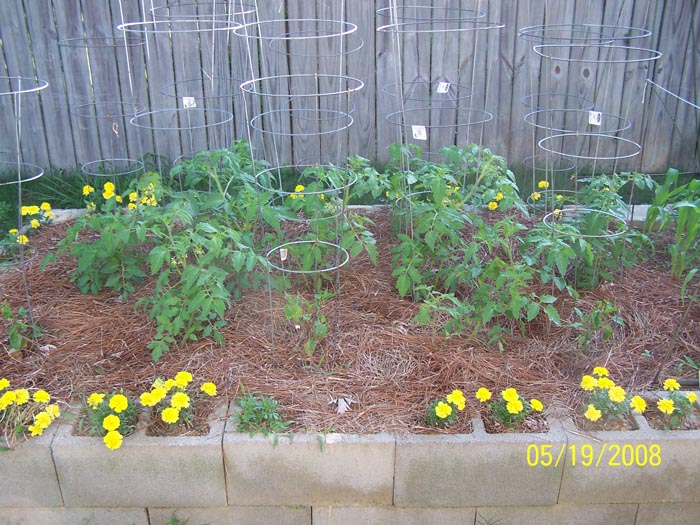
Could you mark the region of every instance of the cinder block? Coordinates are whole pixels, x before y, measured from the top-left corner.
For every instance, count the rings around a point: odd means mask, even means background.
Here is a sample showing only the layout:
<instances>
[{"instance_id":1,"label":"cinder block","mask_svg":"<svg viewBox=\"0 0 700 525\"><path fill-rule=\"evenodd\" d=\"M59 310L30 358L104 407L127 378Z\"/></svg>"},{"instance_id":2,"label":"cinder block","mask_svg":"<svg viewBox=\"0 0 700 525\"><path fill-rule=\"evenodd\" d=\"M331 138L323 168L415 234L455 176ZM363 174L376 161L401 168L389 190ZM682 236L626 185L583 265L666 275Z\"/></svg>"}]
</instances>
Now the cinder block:
<instances>
[{"instance_id":1,"label":"cinder block","mask_svg":"<svg viewBox=\"0 0 700 525\"><path fill-rule=\"evenodd\" d=\"M31 509L27 508L4 508L0 513L0 525L149 525L149 520L145 509L108 509L86 508L63 508L46 509L38 508Z\"/></svg>"},{"instance_id":2,"label":"cinder block","mask_svg":"<svg viewBox=\"0 0 700 525\"><path fill-rule=\"evenodd\" d=\"M562 460L558 466L528 466L528 447L536 445L539 452L544 445L556 458L558 453L566 444L566 438L557 421L550 421L550 431L542 434L487 434L480 419L473 419L474 433L463 435L441 435L413 436L397 439L394 505L401 507L452 507L548 505L556 504L563 467Z\"/></svg>"},{"instance_id":3,"label":"cinder block","mask_svg":"<svg viewBox=\"0 0 700 525\"><path fill-rule=\"evenodd\" d=\"M57 426L51 426L40 436L34 437L10 450L0 452L0 507L51 507L63 505L51 449L51 445Z\"/></svg>"},{"instance_id":4,"label":"cinder block","mask_svg":"<svg viewBox=\"0 0 700 525\"><path fill-rule=\"evenodd\" d=\"M52 446L59 481L65 505L71 507L196 507L225 506L227 502L221 444L225 420L218 420L211 424L208 436L148 437L141 431L124 439L122 446L117 450L108 450L100 438L80 437L71 435L71 428L66 426L59 429ZM227 411L225 405L216 415L223 417Z\"/></svg>"},{"instance_id":5,"label":"cinder block","mask_svg":"<svg viewBox=\"0 0 700 525\"><path fill-rule=\"evenodd\" d=\"M311 525L311 508L298 506L292 507L256 506L233 506L229 507L211 508L148 509L151 525L164 525L171 522L173 517L189 525L198 525L202 524L217 525Z\"/></svg>"},{"instance_id":6,"label":"cinder block","mask_svg":"<svg viewBox=\"0 0 700 525\"><path fill-rule=\"evenodd\" d=\"M614 432L591 432L589 438L579 431L569 432L569 449L575 448L578 457L575 465L571 456L567 459L562 480L559 503L605 503L686 502L700 502L700 488L697 475L700 470L700 431L678 431L664 432L650 429L643 418L638 416L639 430ZM587 466L582 457L583 451L592 452L593 460ZM570 421L564 424L565 429L575 429Z\"/></svg>"},{"instance_id":7,"label":"cinder block","mask_svg":"<svg viewBox=\"0 0 700 525\"><path fill-rule=\"evenodd\" d=\"M476 508L476 524L493 523L513 525L585 525L598 524L635 525L635 519L637 508L636 504L612 504L608 505L559 505L538 507L537 506Z\"/></svg>"},{"instance_id":8,"label":"cinder block","mask_svg":"<svg viewBox=\"0 0 700 525\"><path fill-rule=\"evenodd\" d=\"M475 523L475 508L438 509L382 507L313 507L313 525L373 525L377 524L386 525L462 525Z\"/></svg>"},{"instance_id":9,"label":"cinder block","mask_svg":"<svg viewBox=\"0 0 700 525\"><path fill-rule=\"evenodd\" d=\"M223 443L229 505L390 505L392 500L395 442L393 435L383 434L361 436L340 434L312 435L295 435L292 441L282 436L274 447L271 438L227 431Z\"/></svg>"},{"instance_id":10,"label":"cinder block","mask_svg":"<svg viewBox=\"0 0 700 525\"><path fill-rule=\"evenodd\" d=\"M700 521L700 504L694 503L660 503L658 504L640 504L637 516L636 525L664 525L668 524L679 525L697 525Z\"/></svg>"}]
</instances>

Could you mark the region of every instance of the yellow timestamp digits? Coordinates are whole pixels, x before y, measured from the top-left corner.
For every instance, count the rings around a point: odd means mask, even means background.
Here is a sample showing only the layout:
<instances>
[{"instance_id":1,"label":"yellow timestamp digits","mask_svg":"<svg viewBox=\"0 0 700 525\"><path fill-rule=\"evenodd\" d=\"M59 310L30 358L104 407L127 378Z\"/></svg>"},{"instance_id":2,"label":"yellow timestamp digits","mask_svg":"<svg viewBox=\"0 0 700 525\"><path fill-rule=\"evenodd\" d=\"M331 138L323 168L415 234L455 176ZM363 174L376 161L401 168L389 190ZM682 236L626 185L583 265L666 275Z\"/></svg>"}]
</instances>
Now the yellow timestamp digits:
<instances>
[{"instance_id":1,"label":"yellow timestamp digits","mask_svg":"<svg viewBox=\"0 0 700 525\"><path fill-rule=\"evenodd\" d=\"M661 465L661 447L657 444L626 444L608 443L596 444L585 443L581 444L562 444L556 447L551 444L530 444L527 448L526 458L528 466L553 467L568 464L572 466L593 467L597 468L602 466L615 467L657 467Z\"/></svg>"}]
</instances>

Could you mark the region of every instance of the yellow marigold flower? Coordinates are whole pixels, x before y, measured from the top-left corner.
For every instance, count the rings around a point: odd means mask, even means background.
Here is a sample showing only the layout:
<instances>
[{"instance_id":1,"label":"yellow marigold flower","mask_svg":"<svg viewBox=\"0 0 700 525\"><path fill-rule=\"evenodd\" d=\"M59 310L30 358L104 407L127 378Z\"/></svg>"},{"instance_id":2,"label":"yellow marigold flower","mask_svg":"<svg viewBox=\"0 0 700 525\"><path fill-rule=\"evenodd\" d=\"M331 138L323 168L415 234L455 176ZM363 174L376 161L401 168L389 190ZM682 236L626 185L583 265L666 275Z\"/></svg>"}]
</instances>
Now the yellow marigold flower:
<instances>
[{"instance_id":1,"label":"yellow marigold flower","mask_svg":"<svg viewBox=\"0 0 700 525\"><path fill-rule=\"evenodd\" d=\"M591 421L594 422L600 419L602 415L602 412L596 408L593 404L589 404L584 416Z\"/></svg>"},{"instance_id":2,"label":"yellow marigold flower","mask_svg":"<svg viewBox=\"0 0 700 525\"><path fill-rule=\"evenodd\" d=\"M17 389L13 392L15 392L15 404L19 406L26 404L29 401L30 397L29 393L27 389Z\"/></svg>"},{"instance_id":3,"label":"yellow marigold flower","mask_svg":"<svg viewBox=\"0 0 700 525\"><path fill-rule=\"evenodd\" d=\"M0 381L0 391L5 390L3 389L9 388L10 384L10 382L9 380L5 378L1 378Z\"/></svg>"},{"instance_id":4,"label":"yellow marigold flower","mask_svg":"<svg viewBox=\"0 0 700 525\"><path fill-rule=\"evenodd\" d=\"M35 205L31 205L33 206L22 206L21 209L21 213L23 216L28 215L34 215L39 213L40 212L40 208Z\"/></svg>"},{"instance_id":5,"label":"yellow marigold flower","mask_svg":"<svg viewBox=\"0 0 700 525\"><path fill-rule=\"evenodd\" d=\"M45 411L51 418L53 420L57 419L61 414L60 407L56 404L51 404L51 405L46 406Z\"/></svg>"},{"instance_id":6,"label":"yellow marigold flower","mask_svg":"<svg viewBox=\"0 0 700 525\"><path fill-rule=\"evenodd\" d=\"M543 408L543 406L542 402L537 399L534 398L530 400L530 405L532 409L538 412L542 412Z\"/></svg>"},{"instance_id":7,"label":"yellow marigold flower","mask_svg":"<svg viewBox=\"0 0 700 525\"><path fill-rule=\"evenodd\" d=\"M14 228L11 229L7 231L11 235L16 235L18 233L18 229Z\"/></svg>"},{"instance_id":8,"label":"yellow marigold flower","mask_svg":"<svg viewBox=\"0 0 700 525\"><path fill-rule=\"evenodd\" d=\"M297 195L293 194L291 194L290 197L293 201L294 200L297 198Z\"/></svg>"},{"instance_id":9,"label":"yellow marigold flower","mask_svg":"<svg viewBox=\"0 0 700 525\"><path fill-rule=\"evenodd\" d=\"M670 399L662 399L657 402L657 407L661 412L669 415L673 413L675 409L674 401Z\"/></svg>"},{"instance_id":10,"label":"yellow marigold flower","mask_svg":"<svg viewBox=\"0 0 700 525\"><path fill-rule=\"evenodd\" d=\"M501 395L504 400L509 402L519 400L519 396L515 388L507 388L507 389L502 390Z\"/></svg>"},{"instance_id":11,"label":"yellow marigold flower","mask_svg":"<svg viewBox=\"0 0 700 525\"><path fill-rule=\"evenodd\" d=\"M504 195L500 192L498 192L495 197L494 200L498 202L500 202L504 197Z\"/></svg>"},{"instance_id":12,"label":"yellow marigold flower","mask_svg":"<svg viewBox=\"0 0 700 525\"><path fill-rule=\"evenodd\" d=\"M128 401L127 397L121 394L114 394L110 399L109 403L109 407L117 413L120 413L128 408Z\"/></svg>"},{"instance_id":13,"label":"yellow marigold flower","mask_svg":"<svg viewBox=\"0 0 700 525\"><path fill-rule=\"evenodd\" d=\"M688 392L686 395L686 397L691 404L695 403L696 402L698 398L696 393L692 392Z\"/></svg>"},{"instance_id":14,"label":"yellow marigold flower","mask_svg":"<svg viewBox=\"0 0 700 525\"><path fill-rule=\"evenodd\" d=\"M3 394L2 398L6 400L6 402L9 402L9 404L15 403L17 398L15 389L10 391L8 391Z\"/></svg>"},{"instance_id":15,"label":"yellow marigold flower","mask_svg":"<svg viewBox=\"0 0 700 525\"><path fill-rule=\"evenodd\" d=\"M598 376L599 377L605 377L609 376L609 372L607 368L598 366L593 368L593 374Z\"/></svg>"},{"instance_id":16,"label":"yellow marigold flower","mask_svg":"<svg viewBox=\"0 0 700 525\"><path fill-rule=\"evenodd\" d=\"M42 202L40 206L40 210L45 211L49 211L51 210L51 206L50 203L46 202Z\"/></svg>"},{"instance_id":17,"label":"yellow marigold flower","mask_svg":"<svg viewBox=\"0 0 700 525\"><path fill-rule=\"evenodd\" d=\"M447 403L440 401L435 408L435 413L438 418L443 419L447 417L452 414L452 410L451 406Z\"/></svg>"},{"instance_id":18,"label":"yellow marigold flower","mask_svg":"<svg viewBox=\"0 0 700 525\"><path fill-rule=\"evenodd\" d=\"M607 389L615 387L615 385L614 381L606 377L601 377L603 378L598 379L598 387L602 389Z\"/></svg>"},{"instance_id":19,"label":"yellow marigold flower","mask_svg":"<svg viewBox=\"0 0 700 525\"><path fill-rule=\"evenodd\" d=\"M41 436L43 433L44 429L38 426L34 425L30 425L27 427L29 431L31 436Z\"/></svg>"},{"instance_id":20,"label":"yellow marigold flower","mask_svg":"<svg viewBox=\"0 0 700 525\"><path fill-rule=\"evenodd\" d=\"M116 195L115 199L117 203L122 203L123 201L122 197L120 195Z\"/></svg>"},{"instance_id":21,"label":"yellow marigold flower","mask_svg":"<svg viewBox=\"0 0 700 525\"><path fill-rule=\"evenodd\" d=\"M563 211L560 209L556 209L553 211L553 215L556 220L558 220L562 218L563 216Z\"/></svg>"},{"instance_id":22,"label":"yellow marigold flower","mask_svg":"<svg viewBox=\"0 0 700 525\"><path fill-rule=\"evenodd\" d=\"M175 376L174 380L177 387L182 388L186 388L193 379L192 374L186 371L179 371Z\"/></svg>"},{"instance_id":23,"label":"yellow marigold flower","mask_svg":"<svg viewBox=\"0 0 700 525\"><path fill-rule=\"evenodd\" d=\"M157 206L157 201L154 196L151 196L148 201L148 204L153 207Z\"/></svg>"},{"instance_id":24,"label":"yellow marigold flower","mask_svg":"<svg viewBox=\"0 0 700 525\"><path fill-rule=\"evenodd\" d=\"M167 394L167 390L162 386L158 387L156 387L152 389L150 393L155 403L157 403L161 401Z\"/></svg>"},{"instance_id":25,"label":"yellow marigold flower","mask_svg":"<svg viewBox=\"0 0 700 525\"><path fill-rule=\"evenodd\" d=\"M166 392L169 391L176 386L176 383L174 379L167 379L163 384L163 388L165 388Z\"/></svg>"},{"instance_id":26,"label":"yellow marigold flower","mask_svg":"<svg viewBox=\"0 0 700 525\"><path fill-rule=\"evenodd\" d=\"M45 429L49 427L52 421L52 419L48 413L43 411L36 414L33 419L34 426L38 427L42 429Z\"/></svg>"},{"instance_id":27,"label":"yellow marigold flower","mask_svg":"<svg viewBox=\"0 0 700 525\"><path fill-rule=\"evenodd\" d=\"M96 409L104 400L105 394L101 393L93 393L87 398L87 403L91 408Z\"/></svg>"},{"instance_id":28,"label":"yellow marigold flower","mask_svg":"<svg viewBox=\"0 0 700 525\"><path fill-rule=\"evenodd\" d=\"M583 375L582 379L580 384L581 388L587 391L593 391L598 385L598 380L590 375Z\"/></svg>"},{"instance_id":29,"label":"yellow marigold flower","mask_svg":"<svg viewBox=\"0 0 700 525\"><path fill-rule=\"evenodd\" d=\"M32 229L38 229L41 225L38 219L33 219L30 221L30 225Z\"/></svg>"},{"instance_id":30,"label":"yellow marigold flower","mask_svg":"<svg viewBox=\"0 0 700 525\"><path fill-rule=\"evenodd\" d=\"M46 210L48 211L44 211L44 216L47 218L52 218L54 217L54 213L50 210Z\"/></svg>"},{"instance_id":31,"label":"yellow marigold flower","mask_svg":"<svg viewBox=\"0 0 700 525\"><path fill-rule=\"evenodd\" d=\"M664 390L673 392L680 389L680 385L677 380L673 379L674 378L669 378L664 381L663 386Z\"/></svg>"},{"instance_id":32,"label":"yellow marigold flower","mask_svg":"<svg viewBox=\"0 0 700 525\"><path fill-rule=\"evenodd\" d=\"M103 440L108 449L115 450L121 447L123 439L123 437L118 431L114 430L109 432L104 436Z\"/></svg>"},{"instance_id":33,"label":"yellow marigold flower","mask_svg":"<svg viewBox=\"0 0 700 525\"><path fill-rule=\"evenodd\" d=\"M12 404L12 401L9 400L6 395L2 395L4 396L0 396L0 411L2 411Z\"/></svg>"},{"instance_id":34,"label":"yellow marigold flower","mask_svg":"<svg viewBox=\"0 0 700 525\"><path fill-rule=\"evenodd\" d=\"M151 407L158 403L155 400L151 392L145 392L140 395L140 403L144 406Z\"/></svg>"},{"instance_id":35,"label":"yellow marigold flower","mask_svg":"<svg viewBox=\"0 0 700 525\"><path fill-rule=\"evenodd\" d=\"M82 192L83 196L87 196L95 192L95 188L89 185L84 185L82 189Z\"/></svg>"},{"instance_id":36,"label":"yellow marigold flower","mask_svg":"<svg viewBox=\"0 0 700 525\"><path fill-rule=\"evenodd\" d=\"M115 195L115 185L111 182L106 182L103 187L103 194L102 194L104 199L107 200L111 198Z\"/></svg>"},{"instance_id":37,"label":"yellow marigold flower","mask_svg":"<svg viewBox=\"0 0 700 525\"><path fill-rule=\"evenodd\" d=\"M189 408L190 404L190 398L186 393L182 392L176 392L171 399L171 406L178 409Z\"/></svg>"},{"instance_id":38,"label":"yellow marigold flower","mask_svg":"<svg viewBox=\"0 0 700 525\"><path fill-rule=\"evenodd\" d=\"M133 203L134 202L136 202L138 198L138 193L134 191L135 192L130 192L128 196L129 201Z\"/></svg>"},{"instance_id":39,"label":"yellow marigold flower","mask_svg":"<svg viewBox=\"0 0 700 525\"><path fill-rule=\"evenodd\" d=\"M110 431L114 431L118 429L121 424L121 421L119 417L113 414L111 414L106 416L103 420L102 425L105 430Z\"/></svg>"},{"instance_id":40,"label":"yellow marigold flower","mask_svg":"<svg viewBox=\"0 0 700 525\"><path fill-rule=\"evenodd\" d=\"M22 234L17 237L16 242L22 245L26 245L28 242L28 238L27 236Z\"/></svg>"},{"instance_id":41,"label":"yellow marigold flower","mask_svg":"<svg viewBox=\"0 0 700 525\"><path fill-rule=\"evenodd\" d=\"M642 414L646 410L647 404L645 400L641 396L635 395L630 401L630 406L635 413Z\"/></svg>"},{"instance_id":42,"label":"yellow marigold flower","mask_svg":"<svg viewBox=\"0 0 700 525\"><path fill-rule=\"evenodd\" d=\"M168 407L163 410L161 414L161 418L165 423L172 424L176 423L179 419L179 409L172 407Z\"/></svg>"},{"instance_id":43,"label":"yellow marigold flower","mask_svg":"<svg viewBox=\"0 0 700 525\"><path fill-rule=\"evenodd\" d=\"M498 208L498 203L494 201L490 201L487 206L490 211L494 211L495 210Z\"/></svg>"},{"instance_id":44,"label":"yellow marigold flower","mask_svg":"<svg viewBox=\"0 0 700 525\"><path fill-rule=\"evenodd\" d=\"M301 192L306 188L303 185L300 184L296 186L294 190L297 193Z\"/></svg>"},{"instance_id":45,"label":"yellow marigold flower","mask_svg":"<svg viewBox=\"0 0 700 525\"><path fill-rule=\"evenodd\" d=\"M491 399L492 395L492 394L489 390L484 387L482 387L477 390L475 396L481 403L485 402Z\"/></svg>"},{"instance_id":46,"label":"yellow marigold flower","mask_svg":"<svg viewBox=\"0 0 700 525\"><path fill-rule=\"evenodd\" d=\"M209 396L216 396L217 394L217 388L215 384L211 382L206 382L201 385L200 390Z\"/></svg>"},{"instance_id":47,"label":"yellow marigold flower","mask_svg":"<svg viewBox=\"0 0 700 525\"><path fill-rule=\"evenodd\" d=\"M446 395L446 400L450 403L456 406L459 411L464 410L466 404L466 400L464 396L462 391L455 389L447 397Z\"/></svg>"},{"instance_id":48,"label":"yellow marigold flower","mask_svg":"<svg viewBox=\"0 0 700 525\"><path fill-rule=\"evenodd\" d=\"M50 394L49 394L44 390L37 390L33 395L33 400L37 403L47 403L51 400Z\"/></svg>"},{"instance_id":49,"label":"yellow marigold flower","mask_svg":"<svg viewBox=\"0 0 700 525\"><path fill-rule=\"evenodd\" d=\"M555 200L562 201L563 199L563 195L559 194L557 194L555 198L557 199Z\"/></svg>"},{"instance_id":50,"label":"yellow marigold flower","mask_svg":"<svg viewBox=\"0 0 700 525\"><path fill-rule=\"evenodd\" d=\"M545 189L549 188L550 185L548 181L544 180L540 180L537 185L539 189Z\"/></svg>"},{"instance_id":51,"label":"yellow marigold flower","mask_svg":"<svg viewBox=\"0 0 700 525\"><path fill-rule=\"evenodd\" d=\"M133 203L129 203L127 206L127 208L131 210L136 208L137 206L137 205Z\"/></svg>"},{"instance_id":52,"label":"yellow marigold flower","mask_svg":"<svg viewBox=\"0 0 700 525\"><path fill-rule=\"evenodd\" d=\"M625 401L626 394L624 388L617 386L612 386L608 391L608 398L612 401L616 403L621 403Z\"/></svg>"},{"instance_id":53,"label":"yellow marigold flower","mask_svg":"<svg viewBox=\"0 0 700 525\"><path fill-rule=\"evenodd\" d=\"M521 399L515 399L517 400L509 401L507 402L506 407L507 411L512 414L516 415L523 411L523 403L519 400Z\"/></svg>"},{"instance_id":54,"label":"yellow marigold flower","mask_svg":"<svg viewBox=\"0 0 700 525\"><path fill-rule=\"evenodd\" d=\"M531 199L534 201L536 201L540 199L541 197L541 193L537 192L533 192L531 195Z\"/></svg>"}]
</instances>

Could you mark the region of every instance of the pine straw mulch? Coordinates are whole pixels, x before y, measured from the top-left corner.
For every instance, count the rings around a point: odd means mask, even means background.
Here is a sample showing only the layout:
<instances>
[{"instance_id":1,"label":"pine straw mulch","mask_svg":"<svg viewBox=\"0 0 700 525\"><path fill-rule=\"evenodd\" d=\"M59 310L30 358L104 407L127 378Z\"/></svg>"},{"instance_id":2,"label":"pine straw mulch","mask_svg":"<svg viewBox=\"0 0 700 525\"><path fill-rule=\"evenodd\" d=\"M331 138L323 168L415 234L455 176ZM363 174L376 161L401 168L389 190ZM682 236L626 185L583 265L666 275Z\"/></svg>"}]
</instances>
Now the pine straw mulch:
<instances>
[{"instance_id":1,"label":"pine straw mulch","mask_svg":"<svg viewBox=\"0 0 700 525\"><path fill-rule=\"evenodd\" d=\"M574 305L587 312L600 300L612 300L625 322L624 328L616 327L613 338L608 342L595 341L587 353L577 347L577 332L564 324L559 328L544 321L542 313L528 328L526 338L517 334L506 339L502 353L474 337L443 337L411 322L419 306L398 297L390 274L391 218L387 212L371 212L380 259L374 267L364 255L354 259L341 271L339 297L325 304L324 311L335 327L311 360L289 342L300 339L283 315L284 297L273 296L273 322L270 321L270 298L266 290L248 293L228 311L224 346L207 339L168 352L155 364L146 346L156 332L145 311L134 311L135 296L124 303L113 294L81 295L69 279L76 260L63 254L42 273L41 260L64 235L66 224L43 228L30 242L42 252L27 266L27 280L35 321L46 331L40 342L46 349L26 354L22 360L0 357L0 376L7 377L15 384L42 387L59 400L75 400L94 391L124 390L135 395L150 387L154 377L172 377L178 370L190 370L198 381L215 381L221 395L233 399L242 389L276 397L286 418L293 420L292 431L381 432L437 432L423 423L426 404L458 387L468 398L467 413L472 416L480 409L472 394L482 385L496 392L513 385L525 398L536 397L544 402L547 412L573 416L582 403L583 393L578 386L581 376L598 364L609 367L612 378L624 387L642 390L659 390L654 380L661 367L661 377L677 376L676 365L685 354L700 362L700 307L696 304L680 327L685 307L680 298L680 286L657 264L641 265L623 272L620 278L576 299L561 295L556 304L563 320L575 321ZM15 308L26 304L19 272L0 274L1 293ZM356 402L347 413L337 414L330 399L348 395ZM468 416L445 432L469 431ZM541 287L540 293L552 293L550 288Z\"/></svg>"}]
</instances>

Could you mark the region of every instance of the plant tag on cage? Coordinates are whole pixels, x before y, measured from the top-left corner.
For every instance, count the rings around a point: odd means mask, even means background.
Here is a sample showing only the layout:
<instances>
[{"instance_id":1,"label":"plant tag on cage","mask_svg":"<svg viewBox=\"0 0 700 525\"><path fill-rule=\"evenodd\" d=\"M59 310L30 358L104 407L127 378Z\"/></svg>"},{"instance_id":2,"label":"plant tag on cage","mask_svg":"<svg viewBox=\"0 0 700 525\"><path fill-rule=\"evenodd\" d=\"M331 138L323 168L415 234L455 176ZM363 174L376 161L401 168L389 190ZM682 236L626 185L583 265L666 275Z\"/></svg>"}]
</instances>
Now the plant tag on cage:
<instances>
[{"instance_id":1,"label":"plant tag on cage","mask_svg":"<svg viewBox=\"0 0 700 525\"><path fill-rule=\"evenodd\" d=\"M288 255L288 251L286 248L282 248L281 250L280 248L280 261L282 262L286 261Z\"/></svg>"},{"instance_id":2,"label":"plant tag on cage","mask_svg":"<svg viewBox=\"0 0 700 525\"><path fill-rule=\"evenodd\" d=\"M427 139L427 131L425 126L416 125L412 125L412 134L414 139L417 140L426 141Z\"/></svg>"},{"instance_id":3,"label":"plant tag on cage","mask_svg":"<svg viewBox=\"0 0 700 525\"><path fill-rule=\"evenodd\" d=\"M445 94L449 92L450 87L450 83L448 82L439 82L437 89L437 93L440 94Z\"/></svg>"},{"instance_id":4,"label":"plant tag on cage","mask_svg":"<svg viewBox=\"0 0 700 525\"><path fill-rule=\"evenodd\" d=\"M589 111L589 125L597 126L601 126L602 120L602 113L597 111Z\"/></svg>"},{"instance_id":5,"label":"plant tag on cage","mask_svg":"<svg viewBox=\"0 0 700 525\"><path fill-rule=\"evenodd\" d=\"M194 97L183 97L182 102L183 100L183 107L186 109L191 108L195 108L197 107L196 100Z\"/></svg>"}]
</instances>

